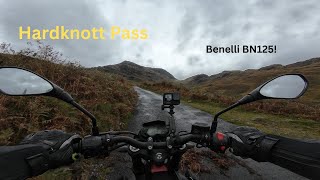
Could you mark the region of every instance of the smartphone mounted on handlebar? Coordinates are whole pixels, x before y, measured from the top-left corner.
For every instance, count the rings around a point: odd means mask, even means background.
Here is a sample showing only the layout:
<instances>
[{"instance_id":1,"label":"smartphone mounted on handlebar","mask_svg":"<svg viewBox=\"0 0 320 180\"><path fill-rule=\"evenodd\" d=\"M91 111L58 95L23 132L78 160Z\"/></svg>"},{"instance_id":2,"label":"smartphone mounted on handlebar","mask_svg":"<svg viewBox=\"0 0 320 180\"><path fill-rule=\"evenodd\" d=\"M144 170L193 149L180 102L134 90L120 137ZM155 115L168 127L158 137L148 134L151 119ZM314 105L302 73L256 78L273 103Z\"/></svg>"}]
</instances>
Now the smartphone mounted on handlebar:
<instances>
[{"instance_id":1,"label":"smartphone mounted on handlebar","mask_svg":"<svg viewBox=\"0 0 320 180\"><path fill-rule=\"evenodd\" d=\"M180 103L180 94L177 92L173 92L175 93L164 93L163 96L163 105L161 107L162 111L163 110L167 108L170 109L169 113L172 117L175 112L173 111L174 107L174 105L179 105Z\"/></svg>"},{"instance_id":2,"label":"smartphone mounted on handlebar","mask_svg":"<svg viewBox=\"0 0 320 180\"><path fill-rule=\"evenodd\" d=\"M163 96L163 105L179 105L180 103L180 94L176 92L172 93L164 93Z\"/></svg>"}]
</instances>

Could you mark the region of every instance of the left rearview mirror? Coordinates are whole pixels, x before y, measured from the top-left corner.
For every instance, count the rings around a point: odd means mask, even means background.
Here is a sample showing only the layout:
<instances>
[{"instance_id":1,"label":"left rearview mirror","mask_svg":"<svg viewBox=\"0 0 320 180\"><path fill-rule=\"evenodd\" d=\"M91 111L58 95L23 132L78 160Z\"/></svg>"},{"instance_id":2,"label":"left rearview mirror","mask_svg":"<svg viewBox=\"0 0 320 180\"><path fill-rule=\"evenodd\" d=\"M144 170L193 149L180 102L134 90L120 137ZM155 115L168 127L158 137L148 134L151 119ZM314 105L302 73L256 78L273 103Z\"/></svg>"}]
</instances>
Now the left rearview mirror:
<instances>
[{"instance_id":1,"label":"left rearview mirror","mask_svg":"<svg viewBox=\"0 0 320 180\"><path fill-rule=\"evenodd\" d=\"M17 68L9 67L2 67L4 68L0 68L0 91L5 94L10 95L16 96L33 95L39 95L48 93L52 91L53 89L53 85L49 82L38 75L26 70Z\"/></svg>"},{"instance_id":2,"label":"left rearview mirror","mask_svg":"<svg viewBox=\"0 0 320 180\"><path fill-rule=\"evenodd\" d=\"M49 96L57 98L66 102L72 105L89 117L92 121L92 135L99 135L99 131L97 125L96 119L93 114L92 114L75 101L70 94L62 89L62 88L37 74L25 69L17 67L0 67L0 92L6 95L17 96L27 96L38 95Z\"/></svg>"}]
</instances>

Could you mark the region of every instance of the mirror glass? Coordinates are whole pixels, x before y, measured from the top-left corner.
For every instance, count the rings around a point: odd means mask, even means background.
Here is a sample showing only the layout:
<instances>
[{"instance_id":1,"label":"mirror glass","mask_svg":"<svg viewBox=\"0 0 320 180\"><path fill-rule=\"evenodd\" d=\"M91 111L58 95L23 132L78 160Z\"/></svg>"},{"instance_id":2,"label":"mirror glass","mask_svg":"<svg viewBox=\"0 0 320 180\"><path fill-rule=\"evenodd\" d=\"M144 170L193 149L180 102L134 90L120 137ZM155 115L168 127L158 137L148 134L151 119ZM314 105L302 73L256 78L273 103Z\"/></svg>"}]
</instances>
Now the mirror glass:
<instances>
[{"instance_id":1,"label":"mirror glass","mask_svg":"<svg viewBox=\"0 0 320 180\"><path fill-rule=\"evenodd\" d=\"M53 86L47 81L37 75L25 70L16 68L0 68L0 90L4 93L10 95L32 95L43 94L49 92L53 89Z\"/></svg>"},{"instance_id":2,"label":"mirror glass","mask_svg":"<svg viewBox=\"0 0 320 180\"><path fill-rule=\"evenodd\" d=\"M297 98L305 89L307 85L307 83L301 76L297 75L285 75L277 78L271 81L266 84L260 89L260 93L264 96L272 98L282 98L286 99Z\"/></svg>"}]
</instances>

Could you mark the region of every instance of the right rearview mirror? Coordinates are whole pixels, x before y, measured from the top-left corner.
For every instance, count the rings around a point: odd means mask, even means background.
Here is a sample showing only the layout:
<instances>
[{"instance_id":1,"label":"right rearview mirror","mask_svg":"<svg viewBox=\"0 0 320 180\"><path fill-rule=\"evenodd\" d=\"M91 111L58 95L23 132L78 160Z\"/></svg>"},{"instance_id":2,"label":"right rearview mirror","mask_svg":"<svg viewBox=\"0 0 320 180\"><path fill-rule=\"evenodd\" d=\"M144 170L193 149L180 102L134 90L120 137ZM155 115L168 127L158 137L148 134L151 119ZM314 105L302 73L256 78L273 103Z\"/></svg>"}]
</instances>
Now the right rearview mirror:
<instances>
[{"instance_id":1,"label":"right rearview mirror","mask_svg":"<svg viewBox=\"0 0 320 180\"><path fill-rule=\"evenodd\" d=\"M276 77L266 82L251 92L249 94L238 101L238 105L244 104L263 99L294 99L298 98L304 94L307 89L308 85L308 81L307 80L303 75L299 74L285 74Z\"/></svg>"},{"instance_id":2,"label":"right rearview mirror","mask_svg":"<svg viewBox=\"0 0 320 180\"><path fill-rule=\"evenodd\" d=\"M306 91L308 87L308 82L306 78L301 74L285 74L276 77L264 83L252 91L247 95L234 104L219 112L215 114L214 119L212 123L210 131L211 135L216 131L217 127L217 121L219 116L224 113L238 106L259 100L266 99L294 99L298 98L303 95Z\"/></svg>"},{"instance_id":3,"label":"right rearview mirror","mask_svg":"<svg viewBox=\"0 0 320 180\"><path fill-rule=\"evenodd\" d=\"M280 76L266 83L261 87L259 91L262 96L269 98L275 98L280 99L278 98L285 99L292 99L300 97L305 91L307 87L307 83L306 79L302 76L297 74L286 75Z\"/></svg>"}]
</instances>

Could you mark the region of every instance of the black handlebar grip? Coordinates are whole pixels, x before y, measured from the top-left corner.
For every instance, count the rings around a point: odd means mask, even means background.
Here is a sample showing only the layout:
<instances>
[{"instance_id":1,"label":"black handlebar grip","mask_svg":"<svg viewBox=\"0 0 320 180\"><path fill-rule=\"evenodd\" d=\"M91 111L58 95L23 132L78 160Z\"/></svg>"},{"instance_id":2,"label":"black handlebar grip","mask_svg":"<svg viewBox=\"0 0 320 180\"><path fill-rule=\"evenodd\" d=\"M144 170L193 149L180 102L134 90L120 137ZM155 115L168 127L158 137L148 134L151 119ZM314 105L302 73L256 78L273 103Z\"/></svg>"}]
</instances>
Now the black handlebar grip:
<instances>
[{"instance_id":1,"label":"black handlebar grip","mask_svg":"<svg viewBox=\"0 0 320 180\"><path fill-rule=\"evenodd\" d=\"M84 138L83 139L81 143L81 152L84 156L86 158L97 156L102 154L106 154L107 147L106 149L103 145L103 138L100 136L88 136Z\"/></svg>"}]
</instances>

